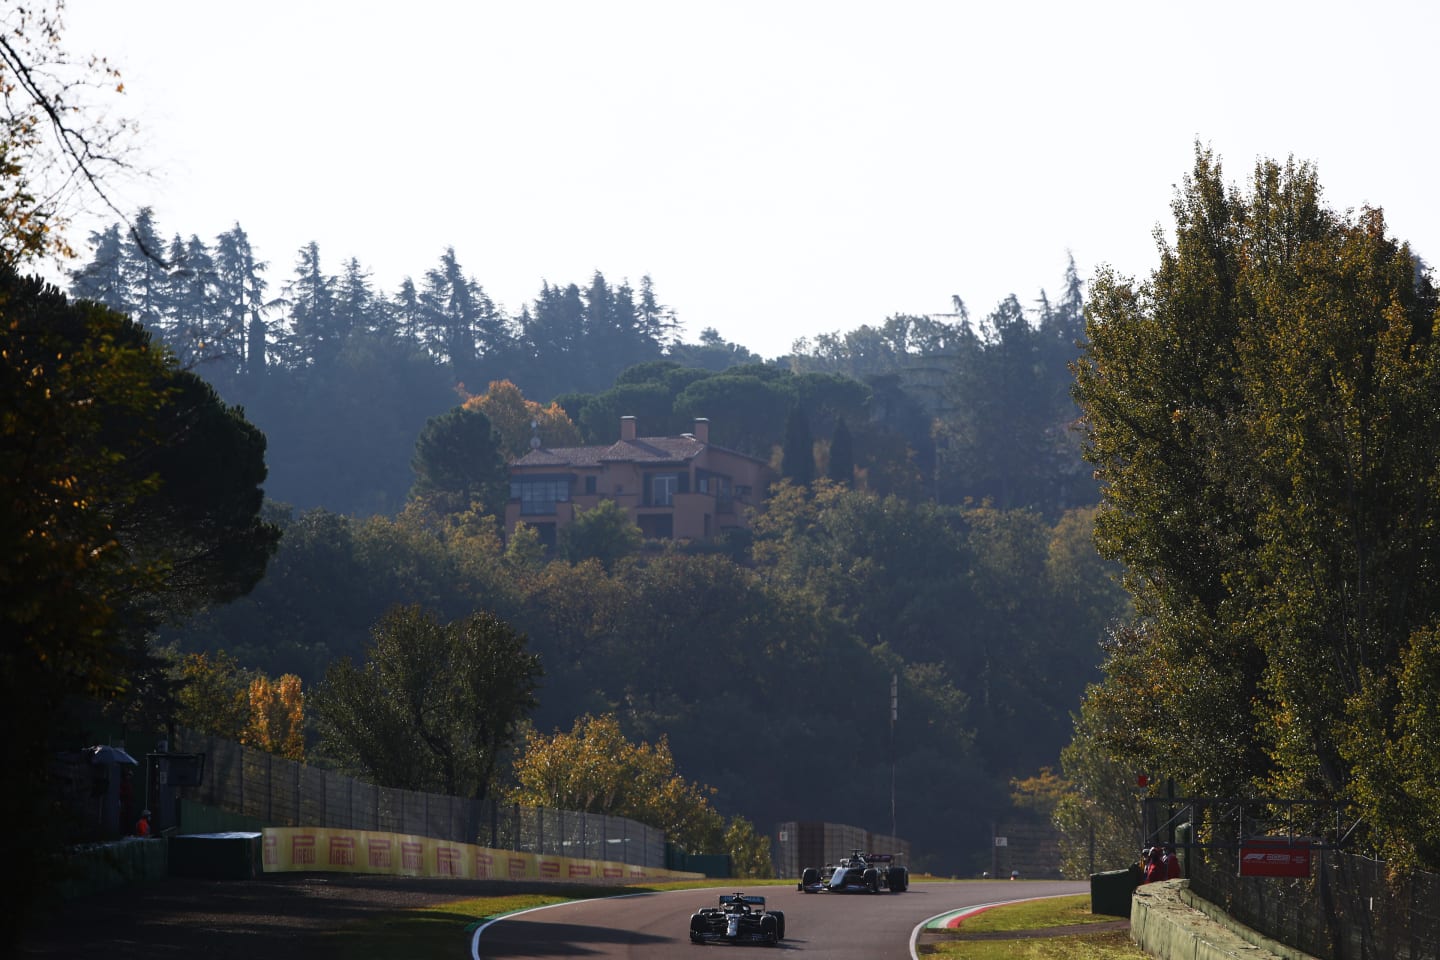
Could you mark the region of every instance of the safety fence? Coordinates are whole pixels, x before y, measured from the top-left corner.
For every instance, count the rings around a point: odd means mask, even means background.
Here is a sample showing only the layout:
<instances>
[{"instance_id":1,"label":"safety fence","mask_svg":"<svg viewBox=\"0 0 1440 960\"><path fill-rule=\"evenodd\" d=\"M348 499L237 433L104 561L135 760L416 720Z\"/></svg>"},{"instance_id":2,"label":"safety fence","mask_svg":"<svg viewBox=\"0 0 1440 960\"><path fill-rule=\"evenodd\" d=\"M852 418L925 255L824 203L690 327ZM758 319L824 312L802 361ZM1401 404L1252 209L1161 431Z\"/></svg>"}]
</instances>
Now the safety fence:
<instances>
[{"instance_id":1,"label":"safety fence","mask_svg":"<svg viewBox=\"0 0 1440 960\"><path fill-rule=\"evenodd\" d=\"M1272 939L1321 960L1440 960L1440 875L1395 869L1392 865L1351 852L1359 825L1335 802L1265 798L1154 798L1147 799L1144 808L1147 842L1170 841L1178 848L1193 891L1242 923Z\"/></svg>"},{"instance_id":2,"label":"safety fence","mask_svg":"<svg viewBox=\"0 0 1440 960\"><path fill-rule=\"evenodd\" d=\"M567 856L553 856L422 837L360 830L274 827L266 828L257 840L264 872L330 871L415 877L579 882L583 883L698 879L704 874L614 861ZM212 838L187 837L182 839L228 842L230 834ZM255 834L243 834L243 841L250 844Z\"/></svg>"},{"instance_id":3,"label":"safety fence","mask_svg":"<svg viewBox=\"0 0 1440 960\"><path fill-rule=\"evenodd\" d=\"M1393 873L1385 862L1334 850L1318 849L1314 854L1312 876L1300 878L1240 876L1239 845L1233 848L1196 850L1189 858L1188 874L1193 892L1251 928L1320 960L1435 960L1440 957L1440 876L1420 872Z\"/></svg>"},{"instance_id":4,"label":"safety fence","mask_svg":"<svg viewBox=\"0 0 1440 960\"><path fill-rule=\"evenodd\" d=\"M532 808L373 785L339 773L303 764L212 736L181 730L172 742L171 750L205 755L204 774L199 785L183 787L183 798L233 812L276 827L319 827L421 836L495 849L655 867L665 867L665 832L625 818L544 808Z\"/></svg>"}]
</instances>

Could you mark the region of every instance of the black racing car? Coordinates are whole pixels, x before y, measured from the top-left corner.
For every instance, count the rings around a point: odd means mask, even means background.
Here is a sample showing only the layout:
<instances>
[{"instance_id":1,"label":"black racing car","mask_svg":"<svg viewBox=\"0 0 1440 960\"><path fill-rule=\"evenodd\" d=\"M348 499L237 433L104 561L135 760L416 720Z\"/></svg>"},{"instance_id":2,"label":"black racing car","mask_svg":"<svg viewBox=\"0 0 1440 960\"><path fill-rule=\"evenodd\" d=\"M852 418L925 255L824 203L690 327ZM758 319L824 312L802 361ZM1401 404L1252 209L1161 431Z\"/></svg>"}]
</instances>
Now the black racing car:
<instances>
[{"instance_id":1,"label":"black racing car","mask_svg":"<svg viewBox=\"0 0 1440 960\"><path fill-rule=\"evenodd\" d=\"M785 935L785 921L783 912L765 910L765 897L737 893L720 896L718 907L702 907L690 918L690 939L692 943L724 942L731 943L776 945Z\"/></svg>"},{"instance_id":2,"label":"black racing car","mask_svg":"<svg viewBox=\"0 0 1440 960\"><path fill-rule=\"evenodd\" d=\"M889 854L868 854L855 850L850 857L841 859L838 864L828 864L822 868L809 867L804 869L797 889L805 893L832 892L862 892L877 893L884 889L894 893L904 892L908 887L908 868L893 863L893 856Z\"/></svg>"}]
</instances>

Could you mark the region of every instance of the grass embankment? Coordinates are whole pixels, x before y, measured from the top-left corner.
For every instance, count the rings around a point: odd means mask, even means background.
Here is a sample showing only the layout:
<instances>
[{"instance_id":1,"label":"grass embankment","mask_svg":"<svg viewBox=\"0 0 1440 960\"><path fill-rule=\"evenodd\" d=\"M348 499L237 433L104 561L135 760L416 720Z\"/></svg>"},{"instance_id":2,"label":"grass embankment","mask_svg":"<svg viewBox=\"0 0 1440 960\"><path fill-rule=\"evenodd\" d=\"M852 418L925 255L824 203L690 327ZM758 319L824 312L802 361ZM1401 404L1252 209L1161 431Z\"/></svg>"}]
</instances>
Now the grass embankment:
<instances>
[{"instance_id":1,"label":"grass embankment","mask_svg":"<svg viewBox=\"0 0 1440 960\"><path fill-rule=\"evenodd\" d=\"M990 909L965 919L955 932L957 939L921 945L918 951L920 957L953 960L1148 960L1148 956L1130 941L1128 929L1085 932L1081 929L1064 929L1112 923L1117 918L1090 913L1090 896L1083 894L1069 897L1050 898ZM958 939L982 936L986 939ZM1038 931L1048 932L1037 936Z\"/></svg>"}]
</instances>

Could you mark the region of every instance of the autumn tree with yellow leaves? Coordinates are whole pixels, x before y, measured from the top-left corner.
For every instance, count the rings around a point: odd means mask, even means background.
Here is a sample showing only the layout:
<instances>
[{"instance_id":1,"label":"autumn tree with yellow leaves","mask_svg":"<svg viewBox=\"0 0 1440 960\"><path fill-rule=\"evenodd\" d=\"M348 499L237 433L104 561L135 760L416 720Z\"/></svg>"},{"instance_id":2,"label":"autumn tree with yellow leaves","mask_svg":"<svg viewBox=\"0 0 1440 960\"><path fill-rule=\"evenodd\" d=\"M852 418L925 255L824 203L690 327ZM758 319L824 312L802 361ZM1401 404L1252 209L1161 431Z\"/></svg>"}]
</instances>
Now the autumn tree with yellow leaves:
<instances>
[{"instance_id":1,"label":"autumn tree with yellow leaves","mask_svg":"<svg viewBox=\"0 0 1440 960\"><path fill-rule=\"evenodd\" d=\"M243 669L234 658L222 650L212 654L194 653L183 656L174 671L180 686L177 698L176 722L202 733L229 739L297 762L305 759L304 724L304 697L301 678L291 673L273 679L261 672Z\"/></svg>"},{"instance_id":2,"label":"autumn tree with yellow leaves","mask_svg":"<svg viewBox=\"0 0 1440 960\"><path fill-rule=\"evenodd\" d=\"M614 713L578 718L569 733L558 731L548 736L532 730L513 768L517 785L506 798L513 803L627 817L665 831L669 841L690 852L730 854L736 877L763 877L772 875L767 839L739 816L728 823L709 803L715 788L685 780L677 771L666 737L654 744L627 740Z\"/></svg>"},{"instance_id":3,"label":"autumn tree with yellow leaves","mask_svg":"<svg viewBox=\"0 0 1440 960\"><path fill-rule=\"evenodd\" d=\"M491 381L486 393L467 397L463 407L484 413L500 438L502 451L508 460L518 459L530 451L532 437L538 437L545 447L561 447L581 445L582 440L579 430L557 403L546 405L525 399L519 388L509 380Z\"/></svg>"}]
</instances>

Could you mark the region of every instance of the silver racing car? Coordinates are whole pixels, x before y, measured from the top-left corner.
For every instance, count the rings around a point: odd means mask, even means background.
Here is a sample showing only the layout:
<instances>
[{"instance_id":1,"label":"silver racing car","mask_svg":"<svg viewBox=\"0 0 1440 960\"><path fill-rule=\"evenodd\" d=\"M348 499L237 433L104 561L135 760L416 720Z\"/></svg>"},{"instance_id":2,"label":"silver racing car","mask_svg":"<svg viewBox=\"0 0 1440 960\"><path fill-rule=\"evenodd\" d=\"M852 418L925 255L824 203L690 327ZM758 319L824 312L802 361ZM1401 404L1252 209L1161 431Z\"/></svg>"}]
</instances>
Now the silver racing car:
<instances>
[{"instance_id":1,"label":"silver racing car","mask_svg":"<svg viewBox=\"0 0 1440 960\"><path fill-rule=\"evenodd\" d=\"M887 890L893 893L904 892L908 887L908 868L894 863L891 854L866 854L856 849L850 857L841 859L838 864L827 864L824 868L806 867L796 888L805 893L832 892L863 892L876 893Z\"/></svg>"},{"instance_id":2,"label":"silver racing car","mask_svg":"<svg viewBox=\"0 0 1440 960\"><path fill-rule=\"evenodd\" d=\"M724 942L731 943L775 945L785 937L785 921L783 912L766 910L765 897L735 893L720 896L717 907L702 907L690 918L690 939L692 943Z\"/></svg>"}]
</instances>

